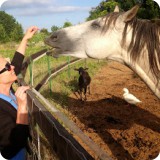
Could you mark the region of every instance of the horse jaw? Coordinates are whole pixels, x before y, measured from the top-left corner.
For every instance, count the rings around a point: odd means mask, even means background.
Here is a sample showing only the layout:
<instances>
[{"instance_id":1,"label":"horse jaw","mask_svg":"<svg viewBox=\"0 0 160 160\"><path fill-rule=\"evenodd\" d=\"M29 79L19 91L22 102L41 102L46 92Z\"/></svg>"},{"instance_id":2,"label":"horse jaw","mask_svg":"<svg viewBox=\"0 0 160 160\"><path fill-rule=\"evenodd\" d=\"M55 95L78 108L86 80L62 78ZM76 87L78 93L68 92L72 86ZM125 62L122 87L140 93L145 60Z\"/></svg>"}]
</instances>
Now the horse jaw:
<instances>
[{"instance_id":1,"label":"horse jaw","mask_svg":"<svg viewBox=\"0 0 160 160\"><path fill-rule=\"evenodd\" d=\"M62 53L58 55L65 56L71 56L79 58L89 58L85 52L81 51L76 52L64 51L66 52L62 52Z\"/></svg>"}]
</instances>

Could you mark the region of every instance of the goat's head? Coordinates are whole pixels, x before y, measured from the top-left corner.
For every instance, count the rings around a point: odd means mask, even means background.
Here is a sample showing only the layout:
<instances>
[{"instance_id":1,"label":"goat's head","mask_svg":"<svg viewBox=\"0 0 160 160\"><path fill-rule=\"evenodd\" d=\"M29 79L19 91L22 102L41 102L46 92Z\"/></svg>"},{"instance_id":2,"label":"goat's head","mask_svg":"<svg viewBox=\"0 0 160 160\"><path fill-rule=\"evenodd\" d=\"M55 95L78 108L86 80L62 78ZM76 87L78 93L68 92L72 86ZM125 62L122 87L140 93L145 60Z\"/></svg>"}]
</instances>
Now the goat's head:
<instances>
[{"instance_id":1,"label":"goat's head","mask_svg":"<svg viewBox=\"0 0 160 160\"><path fill-rule=\"evenodd\" d=\"M87 70L89 69L87 68L85 68L81 67L77 69L75 68L74 70L78 71L80 75Z\"/></svg>"}]
</instances>

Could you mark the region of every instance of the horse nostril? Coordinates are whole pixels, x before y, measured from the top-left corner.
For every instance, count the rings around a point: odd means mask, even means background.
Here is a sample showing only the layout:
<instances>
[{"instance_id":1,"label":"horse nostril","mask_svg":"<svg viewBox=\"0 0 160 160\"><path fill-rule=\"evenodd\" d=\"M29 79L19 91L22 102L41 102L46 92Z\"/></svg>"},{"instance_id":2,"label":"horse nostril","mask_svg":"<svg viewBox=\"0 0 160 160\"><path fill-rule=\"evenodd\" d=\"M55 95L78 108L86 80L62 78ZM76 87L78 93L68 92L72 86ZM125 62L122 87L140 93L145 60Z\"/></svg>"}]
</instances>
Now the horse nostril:
<instances>
[{"instance_id":1,"label":"horse nostril","mask_svg":"<svg viewBox=\"0 0 160 160\"><path fill-rule=\"evenodd\" d=\"M56 41L58 37L57 35L52 35L51 38L53 41Z\"/></svg>"}]
</instances>

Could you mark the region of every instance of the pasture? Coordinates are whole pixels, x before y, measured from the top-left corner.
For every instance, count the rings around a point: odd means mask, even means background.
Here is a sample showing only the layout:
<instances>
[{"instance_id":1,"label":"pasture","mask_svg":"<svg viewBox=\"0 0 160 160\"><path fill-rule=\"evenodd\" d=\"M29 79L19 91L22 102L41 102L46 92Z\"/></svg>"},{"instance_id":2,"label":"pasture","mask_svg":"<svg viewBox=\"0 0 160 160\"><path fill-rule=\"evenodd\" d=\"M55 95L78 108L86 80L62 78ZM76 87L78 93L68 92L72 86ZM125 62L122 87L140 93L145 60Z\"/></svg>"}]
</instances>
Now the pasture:
<instances>
[{"instance_id":1,"label":"pasture","mask_svg":"<svg viewBox=\"0 0 160 160\"><path fill-rule=\"evenodd\" d=\"M159 127L160 123L160 102L156 96L154 95L140 78L128 68L116 62L110 62L106 63L105 61L89 60L85 63L82 59L82 61L61 72L40 89L40 93L52 104L58 108L62 112L70 119L89 137L105 151L115 160L120 160L124 159L129 160L150 160L157 156L160 149L160 131ZM91 95L87 94L87 101L83 102L78 99L73 92L75 88L78 77L78 73L73 69L86 64L92 77L91 88ZM143 102L141 104L128 106L126 102L123 99L123 87L127 88ZM33 71L34 69L35 80L44 74L43 67L37 62L34 66ZM73 135L80 144L96 159L98 159L94 153L84 145L82 141L75 135ZM67 59L64 58L57 60L64 63ZM54 58L50 57L50 62L54 62ZM50 90L50 85L52 86L51 91ZM70 74L67 74L69 70ZM37 73L37 68L39 68Z\"/></svg>"},{"instance_id":2,"label":"pasture","mask_svg":"<svg viewBox=\"0 0 160 160\"><path fill-rule=\"evenodd\" d=\"M138 76L125 66L115 62L108 62L89 59L86 61L83 60L60 73L55 77L48 81L49 82L40 89L40 93L59 109L61 111L67 115L71 120L75 122L78 127L95 142L115 160L120 160L124 159L131 160L148 160L155 157L160 149L160 131L159 127L160 123L160 102L158 99L138 77ZM92 77L91 88L91 95L87 95L87 102L82 102L73 94L79 74L73 69L81 66L90 68L88 71ZM68 61L68 57L63 57L56 59L50 56L47 58L46 56L32 64L34 77L33 82L34 87L43 78L48 71L48 59L49 60L50 68L53 68ZM126 104L122 97L124 87L126 87L143 102L141 104L128 106ZM7 50L6 47L1 47L1 52L6 53L10 52L10 58L15 51L9 50L10 45ZM24 80L29 84L30 83L30 68L29 66ZM86 147L85 149L96 159L96 155ZM27 50L27 55L32 55L32 50ZM33 51L37 51L41 49L34 46ZM73 136L81 143L81 141L74 134Z\"/></svg>"},{"instance_id":3,"label":"pasture","mask_svg":"<svg viewBox=\"0 0 160 160\"><path fill-rule=\"evenodd\" d=\"M151 92L141 79L125 66L115 62L110 62L112 63L107 64L100 68L92 78L91 89L91 95L87 95L88 97L87 101L84 103L78 100L74 94L70 94L67 99L66 103L62 104L62 108L59 109L66 114L71 119L76 123L78 127L104 150L115 160L150 160L156 157L159 152L160 148L160 107L160 102L156 96ZM132 105L128 106L122 97L124 87L126 87L135 95L143 102L137 105ZM89 153L94 157L94 153Z\"/></svg>"},{"instance_id":4,"label":"pasture","mask_svg":"<svg viewBox=\"0 0 160 160\"><path fill-rule=\"evenodd\" d=\"M86 103L78 102L73 94L70 95L67 107L61 109L85 132L85 133L95 141L115 160L152 160L157 156L160 150L160 112L159 108L160 104L160 85L159 81L160 65L160 52L159 41L160 29L159 24L152 21L139 19L135 17L139 9L138 4L125 12L120 12L117 6L114 12L106 16L71 27L65 28L53 33L50 37L45 40L45 43L54 48L55 54L64 55L69 55L80 58L88 58L114 60L120 63L110 63L102 67L92 79L93 79L91 86L91 94ZM124 87L128 88L142 103L128 106L122 97Z\"/></svg>"},{"instance_id":5,"label":"pasture","mask_svg":"<svg viewBox=\"0 0 160 160\"><path fill-rule=\"evenodd\" d=\"M157 98L140 79L138 76L125 66L115 62L108 62L89 59L86 61L82 60L82 61L61 72L55 77L48 81L49 82L40 89L40 93L59 109L61 111L67 115L71 120L75 122L78 127L95 142L115 160L127 159L128 160L148 160L155 157L160 149L160 131L159 127L160 123L160 102ZM88 71L92 77L91 88L91 95L87 95L87 102L82 102L73 94L79 74L73 69L81 66L90 68ZM48 60L46 56L31 65L34 76L33 81L33 88L45 75L48 71L48 61L49 59L50 68L53 68L68 61L68 57L63 57L56 59L50 56L49 55ZM122 97L124 87L126 87L143 102L141 104L128 106L126 104ZM25 77L25 80L29 85L30 81L30 66ZM14 51L9 49L3 50L1 46L1 52L6 53L9 51L11 58ZM85 149L96 159L96 155L86 147ZM33 47L33 51L37 51L42 48ZM81 145L81 140L76 137L76 135L72 135L79 141ZM27 51L27 55L31 55L31 50Z\"/></svg>"}]
</instances>

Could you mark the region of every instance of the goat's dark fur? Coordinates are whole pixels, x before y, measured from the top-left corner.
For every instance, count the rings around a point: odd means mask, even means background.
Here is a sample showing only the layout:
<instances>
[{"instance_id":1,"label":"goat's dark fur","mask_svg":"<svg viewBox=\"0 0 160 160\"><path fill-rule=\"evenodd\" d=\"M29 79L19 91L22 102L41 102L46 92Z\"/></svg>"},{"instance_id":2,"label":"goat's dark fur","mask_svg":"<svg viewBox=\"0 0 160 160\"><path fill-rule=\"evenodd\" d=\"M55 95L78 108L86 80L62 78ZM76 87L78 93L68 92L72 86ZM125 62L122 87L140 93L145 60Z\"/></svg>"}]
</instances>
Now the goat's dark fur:
<instances>
[{"instance_id":1,"label":"goat's dark fur","mask_svg":"<svg viewBox=\"0 0 160 160\"><path fill-rule=\"evenodd\" d=\"M80 99L83 100L82 97L82 93L83 93L85 97L84 98L85 102L87 99L86 95L87 91L88 88L89 93L90 95L90 86L91 78L86 70L89 68L85 68L85 69L82 67L78 68L80 69L76 69L74 70L79 71L78 87L78 91L80 96Z\"/></svg>"}]
</instances>

